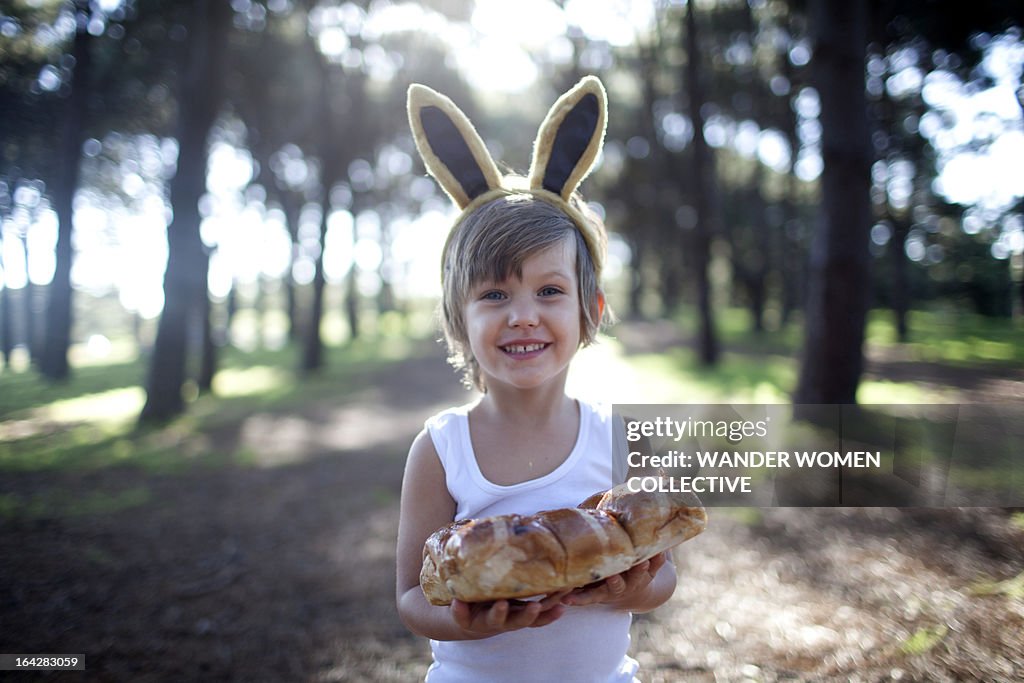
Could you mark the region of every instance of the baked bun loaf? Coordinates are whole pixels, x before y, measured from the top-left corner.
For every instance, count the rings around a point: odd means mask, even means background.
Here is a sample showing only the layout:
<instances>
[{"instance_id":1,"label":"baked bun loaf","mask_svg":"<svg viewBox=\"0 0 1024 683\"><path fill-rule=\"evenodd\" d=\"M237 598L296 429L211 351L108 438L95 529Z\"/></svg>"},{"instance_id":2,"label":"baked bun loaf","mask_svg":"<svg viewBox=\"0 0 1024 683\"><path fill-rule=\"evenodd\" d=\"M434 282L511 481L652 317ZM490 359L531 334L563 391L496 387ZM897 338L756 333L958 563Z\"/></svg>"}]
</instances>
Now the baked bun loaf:
<instances>
[{"instance_id":1,"label":"baked bun loaf","mask_svg":"<svg viewBox=\"0 0 1024 683\"><path fill-rule=\"evenodd\" d=\"M706 523L706 513L696 498L675 493L631 493L624 484L590 497L580 507L545 511L529 516L511 514L453 522L434 533L425 541L420 584L430 604L449 605L453 597L468 603L535 596L589 584L619 573L702 532Z\"/></svg>"},{"instance_id":2,"label":"baked bun loaf","mask_svg":"<svg viewBox=\"0 0 1024 683\"><path fill-rule=\"evenodd\" d=\"M596 505L596 509L608 512L617 519L632 540L638 563L697 535L704 530L706 523L706 514L698 499L693 494L653 492L631 492L624 484L605 492Z\"/></svg>"},{"instance_id":3,"label":"baked bun loaf","mask_svg":"<svg viewBox=\"0 0 1024 683\"><path fill-rule=\"evenodd\" d=\"M472 523L471 520L459 520L443 527L429 537L425 543L423 553L423 563L420 575L420 585L429 602L433 604L449 604L451 600L451 593L441 579L438 567L443 560L444 550L450 537L456 530Z\"/></svg>"}]
</instances>

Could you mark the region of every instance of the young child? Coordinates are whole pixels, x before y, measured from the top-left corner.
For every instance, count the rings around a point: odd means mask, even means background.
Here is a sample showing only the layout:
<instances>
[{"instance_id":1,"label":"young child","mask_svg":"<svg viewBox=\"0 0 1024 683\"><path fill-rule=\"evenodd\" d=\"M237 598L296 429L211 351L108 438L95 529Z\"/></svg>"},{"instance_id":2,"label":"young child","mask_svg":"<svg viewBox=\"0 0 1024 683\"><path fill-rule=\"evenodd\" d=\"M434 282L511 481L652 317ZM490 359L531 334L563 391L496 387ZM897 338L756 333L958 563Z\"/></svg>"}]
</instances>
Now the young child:
<instances>
[{"instance_id":1,"label":"young child","mask_svg":"<svg viewBox=\"0 0 1024 683\"><path fill-rule=\"evenodd\" d=\"M599 282L607 243L602 223L588 212L574 191L593 165L604 137L606 100L600 81L589 76L564 95L551 109L538 134L529 176L518 190L497 169L469 121L447 98L419 85L410 87L409 112L415 140L429 170L463 211L444 246L442 321L453 361L483 394L477 402L434 415L411 445L403 484L397 553L397 606L402 620L413 632L430 638L434 661L427 673L428 682L530 681L633 682L638 663L627 655L631 613L652 610L670 597L676 584L675 568L664 553L598 583L523 603L507 600L470 604L456 600L449 606L429 605L419 586L423 543L432 532L454 520L576 506L595 491L608 489L625 477L613 463L611 411L565 395L566 374L577 349L592 342L607 311Z\"/></svg>"}]
</instances>

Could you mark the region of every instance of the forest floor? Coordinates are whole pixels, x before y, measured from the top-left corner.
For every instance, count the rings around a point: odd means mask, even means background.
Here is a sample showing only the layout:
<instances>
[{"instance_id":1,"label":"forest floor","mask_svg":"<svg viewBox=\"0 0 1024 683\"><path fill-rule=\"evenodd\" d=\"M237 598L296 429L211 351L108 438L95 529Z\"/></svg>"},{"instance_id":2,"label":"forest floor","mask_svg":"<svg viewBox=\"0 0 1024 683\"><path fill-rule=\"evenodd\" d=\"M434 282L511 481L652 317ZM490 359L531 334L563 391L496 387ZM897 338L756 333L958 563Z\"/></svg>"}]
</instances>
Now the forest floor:
<instances>
[{"instance_id":1,"label":"forest floor","mask_svg":"<svg viewBox=\"0 0 1024 683\"><path fill-rule=\"evenodd\" d=\"M0 653L84 653L87 673L7 674L4 680L135 681L421 681L430 656L426 642L405 630L394 611L394 552L400 483L406 447L427 414L467 398L437 350L362 375L339 402L285 412L257 411L191 438L185 450L245 453L245 460L162 472L124 465L82 470L0 472L0 493L15 492L25 500L86 499L100 495L123 504L56 514L6 514L0 530ZM1020 512L1006 509L779 508L710 510L708 531L677 549L679 586L670 603L634 621L632 654L640 660L643 681L1024 681L1024 526ZM906 381L936 382L993 400L1020 400L1024 377L998 369L971 371L876 357L867 372L887 377L886 363ZM637 339L655 339L659 330L633 329Z\"/></svg>"}]
</instances>

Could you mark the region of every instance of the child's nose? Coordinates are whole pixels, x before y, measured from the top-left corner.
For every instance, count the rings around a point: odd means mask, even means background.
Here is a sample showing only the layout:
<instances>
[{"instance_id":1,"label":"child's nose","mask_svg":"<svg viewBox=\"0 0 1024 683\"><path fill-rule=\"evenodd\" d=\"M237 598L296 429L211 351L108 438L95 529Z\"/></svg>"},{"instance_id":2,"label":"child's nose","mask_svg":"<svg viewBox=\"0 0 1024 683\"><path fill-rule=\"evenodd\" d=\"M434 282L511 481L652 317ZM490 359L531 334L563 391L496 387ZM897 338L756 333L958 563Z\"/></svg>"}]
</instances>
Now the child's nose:
<instances>
[{"instance_id":1,"label":"child's nose","mask_svg":"<svg viewBox=\"0 0 1024 683\"><path fill-rule=\"evenodd\" d=\"M532 301L517 301L512 306L509 313L509 325L512 327L535 327L539 321L539 317L537 308Z\"/></svg>"}]
</instances>

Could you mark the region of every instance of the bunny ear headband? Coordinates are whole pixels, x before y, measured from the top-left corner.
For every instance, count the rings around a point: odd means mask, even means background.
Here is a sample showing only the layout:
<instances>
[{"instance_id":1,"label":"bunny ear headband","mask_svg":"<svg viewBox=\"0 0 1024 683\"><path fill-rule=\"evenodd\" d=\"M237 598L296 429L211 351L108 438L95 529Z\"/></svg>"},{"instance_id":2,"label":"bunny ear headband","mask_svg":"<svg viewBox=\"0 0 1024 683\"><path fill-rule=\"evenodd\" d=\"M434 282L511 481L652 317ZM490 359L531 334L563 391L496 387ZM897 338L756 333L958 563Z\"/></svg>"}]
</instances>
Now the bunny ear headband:
<instances>
[{"instance_id":1,"label":"bunny ear headband","mask_svg":"<svg viewBox=\"0 0 1024 683\"><path fill-rule=\"evenodd\" d=\"M590 252L598 278L602 269L607 240L602 229L586 218L571 200L573 193L591 170L602 147L606 125L607 97L600 80L588 75L559 98L551 108L540 127L534 144L531 164L526 188L514 186L514 178L503 178L479 135L463 112L447 97L423 85L412 84L408 92L408 112L415 143L427 169L462 212L459 220L481 205L508 194L530 194L557 207L570 217L582 234Z\"/></svg>"}]
</instances>

